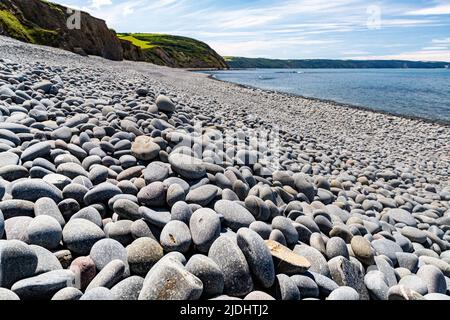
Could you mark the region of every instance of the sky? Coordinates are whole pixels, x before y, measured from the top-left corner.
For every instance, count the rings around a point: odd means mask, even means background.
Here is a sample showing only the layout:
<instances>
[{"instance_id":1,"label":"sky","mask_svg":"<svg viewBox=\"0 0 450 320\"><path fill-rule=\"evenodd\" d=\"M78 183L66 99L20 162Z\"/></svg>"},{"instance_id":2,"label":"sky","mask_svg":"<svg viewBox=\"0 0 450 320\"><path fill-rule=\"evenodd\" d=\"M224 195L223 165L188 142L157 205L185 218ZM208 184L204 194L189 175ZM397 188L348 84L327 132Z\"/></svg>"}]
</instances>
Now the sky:
<instances>
[{"instance_id":1,"label":"sky","mask_svg":"<svg viewBox=\"0 0 450 320\"><path fill-rule=\"evenodd\" d=\"M171 34L192 37L206 42L221 55L230 56L258 57L288 59L309 59L316 58L339 59L396 59L428 61L450 61L450 0L380 0L376 1L366 0L216 0L51 0L54 2L89 12L94 16L106 20L107 24L118 32L146 32Z\"/></svg>"}]
</instances>

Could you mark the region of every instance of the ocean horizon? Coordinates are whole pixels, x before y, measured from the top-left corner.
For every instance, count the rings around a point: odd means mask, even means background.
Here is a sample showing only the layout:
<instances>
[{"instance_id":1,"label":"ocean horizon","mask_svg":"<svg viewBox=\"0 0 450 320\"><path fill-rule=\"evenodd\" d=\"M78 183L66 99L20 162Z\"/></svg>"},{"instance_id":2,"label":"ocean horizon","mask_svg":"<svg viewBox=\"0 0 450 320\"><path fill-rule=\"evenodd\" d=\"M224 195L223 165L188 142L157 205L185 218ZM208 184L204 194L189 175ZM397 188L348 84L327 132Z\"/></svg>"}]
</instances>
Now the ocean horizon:
<instances>
[{"instance_id":1,"label":"ocean horizon","mask_svg":"<svg viewBox=\"0 0 450 320\"><path fill-rule=\"evenodd\" d=\"M202 71L215 79L267 90L272 90L312 98L334 101L338 103L347 104L372 110L401 116L418 118L450 124L450 70L446 69L240 69L238 70Z\"/></svg>"}]
</instances>

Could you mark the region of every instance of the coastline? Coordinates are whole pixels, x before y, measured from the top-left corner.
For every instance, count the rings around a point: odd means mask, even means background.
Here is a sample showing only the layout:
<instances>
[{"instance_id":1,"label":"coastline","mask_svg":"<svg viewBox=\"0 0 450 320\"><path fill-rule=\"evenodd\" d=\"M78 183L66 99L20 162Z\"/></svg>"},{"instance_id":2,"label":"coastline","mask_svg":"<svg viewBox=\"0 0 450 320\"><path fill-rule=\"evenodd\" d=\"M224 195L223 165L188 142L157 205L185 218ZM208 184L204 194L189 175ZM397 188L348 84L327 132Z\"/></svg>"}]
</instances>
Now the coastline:
<instances>
[{"instance_id":1,"label":"coastline","mask_svg":"<svg viewBox=\"0 0 450 320\"><path fill-rule=\"evenodd\" d=\"M421 121L428 123L437 124L448 127L450 127L450 120L445 120L431 119L418 116L408 115L376 109L371 107L355 105L353 104L340 102L332 100L320 98L305 96L298 94L290 93L282 91L276 90L271 90L260 88L255 86L247 85L219 79L213 74L209 74L203 73L210 79L215 80L221 82L232 84L243 88L255 90L255 89L264 91L269 92L277 93L277 94L300 98L314 102L319 102L326 103L330 104L334 106L338 106L376 113L392 116L399 117L412 120ZM187 70L193 72L200 71L198 70Z\"/></svg>"},{"instance_id":2,"label":"coastline","mask_svg":"<svg viewBox=\"0 0 450 320\"><path fill-rule=\"evenodd\" d=\"M204 126L216 126L237 131L244 127L250 127L254 130L272 128L276 128L292 137L281 143L291 145L296 149L301 148L313 162L312 167L318 171L322 170L319 158L315 160L318 153L340 154L344 152L349 159L365 159L366 165L375 166L381 170L397 169L410 171L427 181L439 182L444 185L450 185L450 125L432 121L388 114L364 108L313 98L307 98L282 92L270 91L218 80L213 82L207 74L189 72L185 70L158 66L143 62L115 62L96 57L81 57L66 51L42 46L31 45L0 37L0 53L6 53L2 57L27 64L33 63L39 65L42 61L59 68L63 66L72 70L95 70L97 77L92 81L100 83L112 81L129 83L131 79L139 79L132 85L152 87L157 93L168 94L185 108L193 109ZM331 173L323 173L331 179L335 176ZM297 161L305 161L300 156ZM15 54L10 56L8 49Z\"/></svg>"}]
</instances>

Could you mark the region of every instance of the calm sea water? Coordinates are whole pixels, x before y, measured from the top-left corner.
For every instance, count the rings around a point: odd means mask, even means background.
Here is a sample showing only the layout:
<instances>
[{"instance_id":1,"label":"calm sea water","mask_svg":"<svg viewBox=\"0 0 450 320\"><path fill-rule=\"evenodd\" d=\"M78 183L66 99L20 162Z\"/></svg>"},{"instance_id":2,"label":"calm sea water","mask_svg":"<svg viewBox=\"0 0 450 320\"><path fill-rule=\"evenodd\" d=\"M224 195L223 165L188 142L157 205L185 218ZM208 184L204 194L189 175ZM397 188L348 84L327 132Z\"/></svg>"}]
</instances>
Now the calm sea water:
<instances>
[{"instance_id":1,"label":"calm sea water","mask_svg":"<svg viewBox=\"0 0 450 320\"><path fill-rule=\"evenodd\" d=\"M450 69L315 69L254 69L250 70L238 70L206 72L214 75L217 79L260 88L285 92L303 96L331 100L393 113L397 114L450 122Z\"/></svg>"}]
</instances>

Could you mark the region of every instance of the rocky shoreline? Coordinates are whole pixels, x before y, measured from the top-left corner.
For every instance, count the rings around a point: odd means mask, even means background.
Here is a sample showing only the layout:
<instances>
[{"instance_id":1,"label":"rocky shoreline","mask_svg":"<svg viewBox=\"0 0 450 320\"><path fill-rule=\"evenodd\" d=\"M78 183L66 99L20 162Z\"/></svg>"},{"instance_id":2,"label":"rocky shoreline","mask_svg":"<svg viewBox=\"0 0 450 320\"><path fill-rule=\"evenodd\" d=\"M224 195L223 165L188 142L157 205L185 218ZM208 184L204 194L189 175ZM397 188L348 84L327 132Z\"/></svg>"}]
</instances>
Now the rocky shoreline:
<instances>
[{"instance_id":1,"label":"rocky shoreline","mask_svg":"<svg viewBox=\"0 0 450 320\"><path fill-rule=\"evenodd\" d=\"M422 300L450 299L450 127L373 112L215 81L203 75L135 62L115 62L93 57L82 57L56 49L25 44L0 36L0 240L0 299L109 300L197 300L201 299L294 300Z\"/></svg>"}]
</instances>

